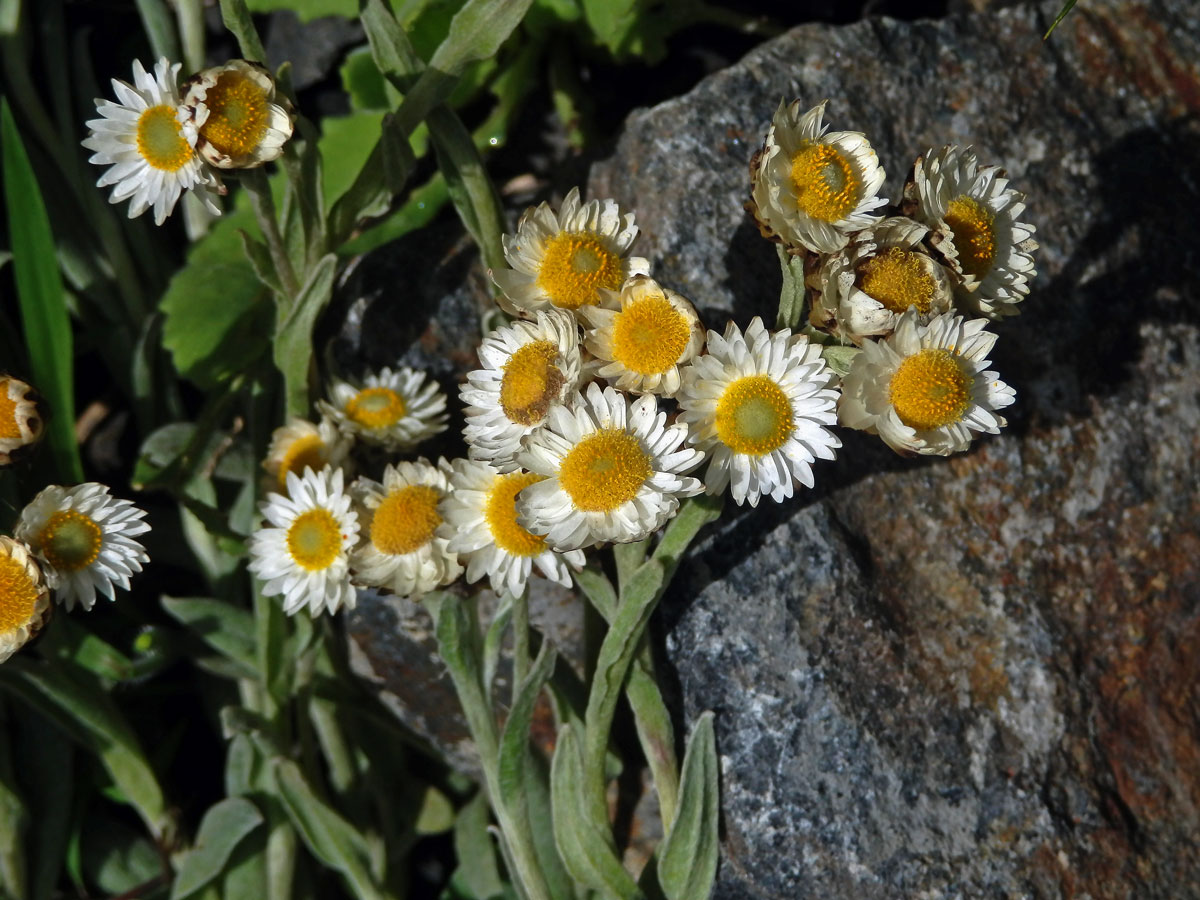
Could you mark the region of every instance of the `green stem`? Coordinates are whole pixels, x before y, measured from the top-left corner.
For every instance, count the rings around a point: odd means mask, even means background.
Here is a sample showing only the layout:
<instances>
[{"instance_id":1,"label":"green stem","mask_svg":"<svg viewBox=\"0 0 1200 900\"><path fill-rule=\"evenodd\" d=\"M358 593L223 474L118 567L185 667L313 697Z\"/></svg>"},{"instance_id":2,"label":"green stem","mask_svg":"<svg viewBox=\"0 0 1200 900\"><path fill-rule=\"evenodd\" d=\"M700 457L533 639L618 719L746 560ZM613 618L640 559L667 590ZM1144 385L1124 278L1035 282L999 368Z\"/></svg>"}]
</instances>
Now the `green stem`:
<instances>
[{"instance_id":1,"label":"green stem","mask_svg":"<svg viewBox=\"0 0 1200 900\"><path fill-rule=\"evenodd\" d=\"M512 596L512 622L514 639L513 658L512 696L514 704L519 690L528 675L530 664L530 640L528 590L523 590L520 594Z\"/></svg>"},{"instance_id":2,"label":"green stem","mask_svg":"<svg viewBox=\"0 0 1200 900\"><path fill-rule=\"evenodd\" d=\"M295 298L299 290L299 283L278 226L274 201L265 175L262 168L248 170L244 173L243 182L250 196L252 207L264 236L273 264L289 305Z\"/></svg>"},{"instance_id":3,"label":"green stem","mask_svg":"<svg viewBox=\"0 0 1200 900\"><path fill-rule=\"evenodd\" d=\"M245 0L220 0L220 6L223 22L227 28L237 39L243 56L247 59L266 64L266 54Z\"/></svg>"}]
</instances>

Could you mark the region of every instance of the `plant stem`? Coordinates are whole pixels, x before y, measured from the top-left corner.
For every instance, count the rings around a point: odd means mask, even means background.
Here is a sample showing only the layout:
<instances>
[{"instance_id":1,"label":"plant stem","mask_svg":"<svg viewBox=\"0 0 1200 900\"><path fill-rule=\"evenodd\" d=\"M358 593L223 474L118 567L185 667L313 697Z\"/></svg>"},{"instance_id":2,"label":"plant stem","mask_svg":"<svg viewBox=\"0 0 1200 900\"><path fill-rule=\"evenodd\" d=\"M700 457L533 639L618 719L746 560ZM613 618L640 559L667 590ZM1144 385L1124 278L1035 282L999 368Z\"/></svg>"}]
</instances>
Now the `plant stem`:
<instances>
[{"instance_id":1,"label":"plant stem","mask_svg":"<svg viewBox=\"0 0 1200 900\"><path fill-rule=\"evenodd\" d=\"M278 226L274 201L269 184L262 169L248 169L244 174L243 182L250 196L252 207L264 236L273 264L289 305L295 298L299 290L299 283Z\"/></svg>"},{"instance_id":2,"label":"plant stem","mask_svg":"<svg viewBox=\"0 0 1200 900\"><path fill-rule=\"evenodd\" d=\"M512 596L513 657L512 696L514 703L518 692L528 674L530 661L529 618L528 591L524 590L518 595Z\"/></svg>"}]
</instances>

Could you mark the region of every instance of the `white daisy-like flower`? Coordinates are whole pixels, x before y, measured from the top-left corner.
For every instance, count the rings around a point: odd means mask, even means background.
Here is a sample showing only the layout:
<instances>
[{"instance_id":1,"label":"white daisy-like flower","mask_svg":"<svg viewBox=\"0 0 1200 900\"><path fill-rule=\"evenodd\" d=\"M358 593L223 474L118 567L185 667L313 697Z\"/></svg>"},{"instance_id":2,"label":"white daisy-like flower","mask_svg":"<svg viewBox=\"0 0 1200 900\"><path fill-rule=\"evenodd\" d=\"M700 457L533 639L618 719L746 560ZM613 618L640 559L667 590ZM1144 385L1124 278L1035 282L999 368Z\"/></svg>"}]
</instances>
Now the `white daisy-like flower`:
<instances>
[{"instance_id":1,"label":"white daisy-like flower","mask_svg":"<svg viewBox=\"0 0 1200 900\"><path fill-rule=\"evenodd\" d=\"M44 418L39 409L39 397L30 385L14 377L0 374L0 466L8 465L18 459L40 440L44 432Z\"/></svg>"},{"instance_id":2,"label":"white daisy-like flower","mask_svg":"<svg viewBox=\"0 0 1200 900\"><path fill-rule=\"evenodd\" d=\"M604 290L618 290L632 274L648 274L649 264L646 259L627 255L638 233L632 213L622 214L616 202L610 199L581 202L578 188L572 188L565 198L557 215L547 203L528 209L518 223L516 234L503 236L505 258L512 268L494 270L490 274L503 293L497 302L511 314L528 320L536 310L552 306L572 310L599 303Z\"/></svg>"},{"instance_id":3,"label":"white daisy-like flower","mask_svg":"<svg viewBox=\"0 0 1200 900\"><path fill-rule=\"evenodd\" d=\"M1032 238L1034 227L1018 220L1025 208L1023 194L1009 187L1004 170L996 166L980 167L974 150L952 145L918 159L905 192L907 206L913 207L912 215L934 230L931 240L958 278L958 297L966 311L996 319L1017 314L1017 305L1029 292L1029 282L1036 274L1032 254L1038 245Z\"/></svg>"},{"instance_id":4,"label":"white daisy-like flower","mask_svg":"<svg viewBox=\"0 0 1200 900\"><path fill-rule=\"evenodd\" d=\"M585 346L597 359L590 369L620 389L638 393L653 393L668 397L674 396L680 386L680 368L692 360L704 346L704 329L694 308L682 295L662 287L649 276L637 275L625 282L615 306L585 306L578 311L590 328L585 331Z\"/></svg>"},{"instance_id":5,"label":"white daisy-like flower","mask_svg":"<svg viewBox=\"0 0 1200 900\"><path fill-rule=\"evenodd\" d=\"M284 612L291 615L306 607L312 616L327 611L333 614L342 608L354 609L357 594L349 579L349 557L358 539L360 524L349 495L345 490L343 471L326 468L316 471L309 468L299 476L289 471L286 476L287 494L270 493L259 509L269 525L252 534L249 545L250 571L263 581L263 593L268 596L282 595Z\"/></svg>"},{"instance_id":6,"label":"white daisy-like flower","mask_svg":"<svg viewBox=\"0 0 1200 900\"><path fill-rule=\"evenodd\" d=\"M362 585L387 589L398 595L416 597L455 580L462 571L456 555L448 550L446 537L438 535L443 521L439 506L448 495L450 466L443 458L436 466L422 458L414 462L400 462L385 468L382 483L360 477L352 487L363 518L366 539L353 555L351 565L355 582Z\"/></svg>"},{"instance_id":7,"label":"white daisy-like flower","mask_svg":"<svg viewBox=\"0 0 1200 900\"><path fill-rule=\"evenodd\" d=\"M912 309L902 316L894 333L882 341L866 341L844 380L838 416L843 425L877 434L897 452L946 456L966 449L977 432L998 433L1007 421L995 411L1013 403L1016 392L986 368L991 362L986 358L997 337L986 330L986 319L967 320L951 314L940 315L923 326Z\"/></svg>"},{"instance_id":8,"label":"white daisy-like flower","mask_svg":"<svg viewBox=\"0 0 1200 900\"><path fill-rule=\"evenodd\" d=\"M679 499L700 493L705 488L698 479L683 475L703 462L703 452L683 447L688 433L685 424L666 425L666 414L658 411L655 395L643 395L630 404L625 395L610 387L602 389L593 381L571 410L559 406L551 411L546 426L527 440L526 448L517 456L521 467L546 478L525 488L518 498L519 524L534 534L545 534L548 544L562 551L584 548L600 542L632 542L649 536L677 512Z\"/></svg>"},{"instance_id":9,"label":"white daisy-like flower","mask_svg":"<svg viewBox=\"0 0 1200 900\"><path fill-rule=\"evenodd\" d=\"M119 103L96 98L97 111L102 118L87 121L91 134L81 145L95 152L88 162L111 167L97 181L98 186L116 185L109 199L113 204L131 198L128 216L134 218L153 206L156 225L162 225L184 190L199 190L198 194L212 213L221 212L208 192L223 192L219 179L203 163L180 123L176 77L181 65L160 58L151 76L136 59L133 64L134 85L113 78L112 84Z\"/></svg>"},{"instance_id":10,"label":"white daisy-like flower","mask_svg":"<svg viewBox=\"0 0 1200 900\"><path fill-rule=\"evenodd\" d=\"M575 395L580 380L582 365L576 321L570 313L551 308L538 311L533 322L517 322L496 330L483 339L477 354L484 368L470 372L460 394L465 405L466 426L464 432L471 458L488 461L505 473L516 468L515 458L524 437L539 430L552 408L568 403Z\"/></svg>"},{"instance_id":11,"label":"white daisy-like flower","mask_svg":"<svg viewBox=\"0 0 1200 900\"><path fill-rule=\"evenodd\" d=\"M351 446L351 440L340 432L330 419L324 418L317 424L294 416L286 425L275 429L263 465L276 492L286 493L288 472L301 475L307 467L317 471L324 467L343 468Z\"/></svg>"},{"instance_id":12,"label":"white daisy-like flower","mask_svg":"<svg viewBox=\"0 0 1200 900\"><path fill-rule=\"evenodd\" d=\"M342 432L393 451L410 449L425 440L445 430L447 426L446 397L424 372L401 366L395 372L386 366L377 373L370 373L359 383L334 379L329 388L330 401L319 400L317 405L322 414L331 418Z\"/></svg>"},{"instance_id":13,"label":"white daisy-like flower","mask_svg":"<svg viewBox=\"0 0 1200 900\"><path fill-rule=\"evenodd\" d=\"M0 663L4 662L36 635L46 621L51 611L48 586L41 569L24 544L6 536L0 536Z\"/></svg>"},{"instance_id":14,"label":"white daisy-like flower","mask_svg":"<svg viewBox=\"0 0 1200 900\"><path fill-rule=\"evenodd\" d=\"M891 217L856 234L845 249L826 257L814 280L817 289L809 320L815 327L860 345L864 338L891 333L905 309L916 308L921 322L928 322L933 316L953 310L953 285L948 271L928 254L922 244L930 229L907 217Z\"/></svg>"},{"instance_id":15,"label":"white daisy-like flower","mask_svg":"<svg viewBox=\"0 0 1200 900\"><path fill-rule=\"evenodd\" d=\"M879 217L871 212L888 201L877 194L884 181L884 172L871 145L861 132L826 132L822 122L826 101L803 113L798 100L789 105L782 102L774 116L764 144L751 163L752 199L750 206L764 235L796 250L802 247L814 252L831 253L846 245L848 234L873 224Z\"/></svg>"},{"instance_id":16,"label":"white daisy-like flower","mask_svg":"<svg viewBox=\"0 0 1200 900\"><path fill-rule=\"evenodd\" d=\"M528 532L517 520L516 496L525 488L544 480L545 476L526 472L500 473L485 462L457 458L452 464L451 491L442 504L443 523L438 532L449 540L448 549L458 554L466 564L466 581L472 584L487 575L494 592L521 596L535 564L546 578L564 586L571 585L571 568L580 569L586 561L582 549L562 553L552 550L543 536Z\"/></svg>"},{"instance_id":17,"label":"white daisy-like flower","mask_svg":"<svg viewBox=\"0 0 1200 900\"><path fill-rule=\"evenodd\" d=\"M206 69L191 77L186 84L182 103L184 127L201 156L210 164L222 169L255 167L278 158L294 130L289 102L281 96L277 98L275 82L263 65L236 58L221 66Z\"/></svg>"},{"instance_id":18,"label":"white daisy-like flower","mask_svg":"<svg viewBox=\"0 0 1200 900\"><path fill-rule=\"evenodd\" d=\"M49 586L55 590L57 599L71 610L77 600L88 611L94 606L97 591L114 600L114 586L129 590L131 575L140 571L149 558L143 546L134 538L151 530L144 520L145 512L128 501L111 496L106 485L95 483L85 483L73 487L49 486L37 494L21 513L13 536L28 545L42 563Z\"/></svg>"},{"instance_id":19,"label":"white daisy-like flower","mask_svg":"<svg viewBox=\"0 0 1200 900\"><path fill-rule=\"evenodd\" d=\"M786 329L771 334L756 316L743 334L734 322L728 323L724 335L708 332L708 351L685 370L679 399L680 420L691 428L690 441L711 457L704 479L709 493L720 494L728 484L735 503L756 506L761 497L768 494L777 502L792 496L795 480L810 488L814 485L812 464L817 458L833 460L841 441L828 428L836 422L836 377L822 359L819 346Z\"/></svg>"}]
</instances>

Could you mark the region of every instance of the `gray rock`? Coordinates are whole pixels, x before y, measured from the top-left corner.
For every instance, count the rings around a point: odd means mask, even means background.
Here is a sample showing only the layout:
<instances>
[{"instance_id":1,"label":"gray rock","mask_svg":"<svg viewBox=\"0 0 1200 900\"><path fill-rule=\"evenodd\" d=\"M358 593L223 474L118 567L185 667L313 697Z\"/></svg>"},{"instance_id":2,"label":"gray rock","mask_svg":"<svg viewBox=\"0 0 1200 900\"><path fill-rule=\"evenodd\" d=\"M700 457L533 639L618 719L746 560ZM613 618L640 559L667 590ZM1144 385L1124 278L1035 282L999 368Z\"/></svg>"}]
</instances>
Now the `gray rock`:
<instances>
[{"instance_id":1,"label":"gray rock","mask_svg":"<svg viewBox=\"0 0 1200 900\"><path fill-rule=\"evenodd\" d=\"M613 196L635 208L645 235L637 246L661 281L695 300L712 328L774 314L779 283L777 259L741 208L749 192L746 165L780 99L829 100L830 127L865 131L879 153L894 198L916 153L944 143L974 144L983 161L1006 165L1038 229L1040 275L1020 317L1000 324L994 362L1019 395L1005 433L950 461L902 460L865 435L846 433L838 462L817 467L817 490L781 506L727 512L664 600L660 623L688 722L714 708L722 763L723 853L718 898L1200 898L1200 708L1197 704L1200 580L1200 270L1192 225L1199 200L1200 16L1186 3L1098 2L1078 6L1047 45L1040 40L1059 3L916 24L874 19L844 28L804 27L760 48L684 97L632 115L611 159L592 171L589 196Z\"/></svg>"}]
</instances>

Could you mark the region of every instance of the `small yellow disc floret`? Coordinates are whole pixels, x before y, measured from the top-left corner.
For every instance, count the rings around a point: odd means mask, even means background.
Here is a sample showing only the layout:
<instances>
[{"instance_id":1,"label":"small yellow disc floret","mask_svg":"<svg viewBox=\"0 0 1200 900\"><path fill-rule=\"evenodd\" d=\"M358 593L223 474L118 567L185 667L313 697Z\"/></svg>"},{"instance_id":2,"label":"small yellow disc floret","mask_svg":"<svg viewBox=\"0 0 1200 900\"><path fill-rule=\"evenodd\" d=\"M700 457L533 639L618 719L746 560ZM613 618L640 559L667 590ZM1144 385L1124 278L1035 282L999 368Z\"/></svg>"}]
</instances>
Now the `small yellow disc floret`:
<instances>
[{"instance_id":1,"label":"small yellow disc floret","mask_svg":"<svg viewBox=\"0 0 1200 900\"><path fill-rule=\"evenodd\" d=\"M439 494L435 488L425 485L410 485L393 490L382 501L374 513L370 530L371 540L377 550L384 554L399 555L416 551L430 542L442 520L438 512Z\"/></svg>"},{"instance_id":2,"label":"small yellow disc floret","mask_svg":"<svg viewBox=\"0 0 1200 900\"><path fill-rule=\"evenodd\" d=\"M348 417L361 426L373 429L382 429L393 425L406 415L407 409L404 400L395 391L385 387L370 387L360 391L346 403L345 412Z\"/></svg>"},{"instance_id":3,"label":"small yellow disc floret","mask_svg":"<svg viewBox=\"0 0 1200 900\"><path fill-rule=\"evenodd\" d=\"M534 557L545 551L546 545L543 537L531 533L517 523L516 496L521 490L545 479L540 474L519 473L497 476L487 494L484 509L484 517L495 544L506 553L518 557Z\"/></svg>"},{"instance_id":4,"label":"small yellow disc floret","mask_svg":"<svg viewBox=\"0 0 1200 900\"><path fill-rule=\"evenodd\" d=\"M300 567L308 571L319 571L328 568L339 555L342 543L342 536L337 518L327 509L319 508L304 512L297 517L287 532L287 545L290 556Z\"/></svg>"},{"instance_id":5,"label":"small yellow disc floret","mask_svg":"<svg viewBox=\"0 0 1200 900\"><path fill-rule=\"evenodd\" d=\"M914 306L923 315L928 314L932 305L935 289L934 278L925 268L923 255L913 251L892 247L866 261L860 270L859 283L862 290L892 312L901 313Z\"/></svg>"},{"instance_id":6,"label":"small yellow disc floret","mask_svg":"<svg viewBox=\"0 0 1200 900\"><path fill-rule=\"evenodd\" d=\"M23 433L17 418L17 401L9 397L7 391L0 391L0 440L7 439L19 439L23 437Z\"/></svg>"},{"instance_id":7,"label":"small yellow disc floret","mask_svg":"<svg viewBox=\"0 0 1200 900\"><path fill-rule=\"evenodd\" d=\"M792 158L791 179L799 209L814 219L830 223L840 221L852 213L860 201L863 185L852 164L835 145L807 141Z\"/></svg>"},{"instance_id":8,"label":"small yellow disc floret","mask_svg":"<svg viewBox=\"0 0 1200 900\"><path fill-rule=\"evenodd\" d=\"M618 290L622 281L622 267L620 257L594 234L563 232L554 236L547 244L537 279L538 287L547 294L555 306L568 309L577 309L585 305L594 305L599 302L601 289Z\"/></svg>"},{"instance_id":9,"label":"small yellow disc floret","mask_svg":"<svg viewBox=\"0 0 1200 900\"><path fill-rule=\"evenodd\" d=\"M6 555L0 555L0 634L7 634L28 623L33 618L41 591L38 585L30 576L25 565L13 557Z\"/></svg>"},{"instance_id":10,"label":"small yellow disc floret","mask_svg":"<svg viewBox=\"0 0 1200 900\"><path fill-rule=\"evenodd\" d=\"M240 72L227 70L219 76L215 84L207 90L204 101L209 113L204 125L200 127L199 134L223 154L235 158L253 153L265 137L270 120L269 99L261 86Z\"/></svg>"},{"instance_id":11,"label":"small yellow disc floret","mask_svg":"<svg viewBox=\"0 0 1200 900\"><path fill-rule=\"evenodd\" d=\"M726 387L717 404L715 418L715 426L719 439L735 453L758 456L772 452L783 446L794 430L793 412L788 397L782 388L768 376L754 375L737 379Z\"/></svg>"},{"instance_id":12,"label":"small yellow disc floret","mask_svg":"<svg viewBox=\"0 0 1200 900\"><path fill-rule=\"evenodd\" d=\"M586 512L610 512L635 497L638 491L652 473L650 459L635 436L619 429L609 428L592 433L579 442L563 459L559 472L560 484L577 509Z\"/></svg>"},{"instance_id":13,"label":"small yellow disc floret","mask_svg":"<svg viewBox=\"0 0 1200 900\"><path fill-rule=\"evenodd\" d=\"M64 572L80 571L93 563L99 555L103 536L101 527L87 515L74 510L64 510L51 515L32 543L35 551L43 555L54 569Z\"/></svg>"},{"instance_id":14,"label":"small yellow disc floret","mask_svg":"<svg viewBox=\"0 0 1200 900\"><path fill-rule=\"evenodd\" d=\"M500 389L500 406L510 421L528 426L537 424L544 418L549 408L561 390L565 380L561 372L553 364L558 355L558 347L552 341L542 340L529 343L517 350L504 365Z\"/></svg>"},{"instance_id":15,"label":"small yellow disc floret","mask_svg":"<svg viewBox=\"0 0 1200 900\"><path fill-rule=\"evenodd\" d=\"M973 379L954 352L944 349L925 349L903 361L889 383L890 400L902 422L909 427L919 430L935 429L960 421L970 406Z\"/></svg>"},{"instance_id":16,"label":"small yellow disc floret","mask_svg":"<svg viewBox=\"0 0 1200 900\"><path fill-rule=\"evenodd\" d=\"M157 105L145 109L139 116L136 128L136 144L140 156L153 168L169 172L177 171L192 159L194 151L183 135L175 107L168 105Z\"/></svg>"},{"instance_id":17,"label":"small yellow disc floret","mask_svg":"<svg viewBox=\"0 0 1200 900\"><path fill-rule=\"evenodd\" d=\"M952 230L960 264L966 274L979 278L983 276L991 269L996 253L996 239L994 227L994 214L974 198L964 195L950 202L945 215L945 220Z\"/></svg>"},{"instance_id":18,"label":"small yellow disc floret","mask_svg":"<svg viewBox=\"0 0 1200 900\"><path fill-rule=\"evenodd\" d=\"M690 335L689 321L663 296L652 295L625 306L614 319L612 331L612 350L614 359L631 371L644 375L664 374L679 361L687 346Z\"/></svg>"}]
</instances>

